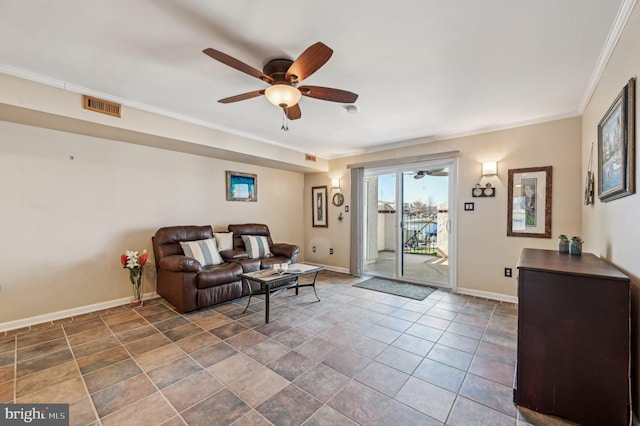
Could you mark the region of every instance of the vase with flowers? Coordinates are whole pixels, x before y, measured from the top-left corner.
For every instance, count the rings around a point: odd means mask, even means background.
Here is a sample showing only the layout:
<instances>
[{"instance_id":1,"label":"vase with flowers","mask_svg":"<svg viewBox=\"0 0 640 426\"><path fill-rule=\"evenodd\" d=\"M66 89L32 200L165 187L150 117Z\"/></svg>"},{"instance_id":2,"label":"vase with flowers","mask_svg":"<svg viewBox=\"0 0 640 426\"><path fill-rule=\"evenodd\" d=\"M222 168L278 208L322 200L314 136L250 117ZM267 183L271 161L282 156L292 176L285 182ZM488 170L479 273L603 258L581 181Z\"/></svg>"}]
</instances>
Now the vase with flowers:
<instances>
[{"instance_id":1,"label":"vase with flowers","mask_svg":"<svg viewBox=\"0 0 640 426\"><path fill-rule=\"evenodd\" d=\"M137 307L142 306L143 303L142 298L142 290L141 286L143 269L148 260L148 254L146 249L144 249L141 255L138 251L132 251L128 250L123 254L121 256L121 262L124 268L129 270L130 280L132 287L131 307Z\"/></svg>"}]
</instances>

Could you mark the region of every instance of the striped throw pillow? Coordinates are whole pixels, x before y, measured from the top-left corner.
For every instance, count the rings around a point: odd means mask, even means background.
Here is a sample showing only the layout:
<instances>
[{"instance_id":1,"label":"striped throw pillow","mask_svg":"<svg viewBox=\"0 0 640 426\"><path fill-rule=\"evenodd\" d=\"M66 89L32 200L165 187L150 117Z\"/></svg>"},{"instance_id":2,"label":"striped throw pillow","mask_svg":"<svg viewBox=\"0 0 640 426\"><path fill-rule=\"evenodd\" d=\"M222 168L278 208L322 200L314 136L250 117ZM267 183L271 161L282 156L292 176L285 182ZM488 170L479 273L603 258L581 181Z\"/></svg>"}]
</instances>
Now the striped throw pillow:
<instances>
[{"instance_id":1,"label":"striped throw pillow","mask_svg":"<svg viewBox=\"0 0 640 426\"><path fill-rule=\"evenodd\" d=\"M241 235L247 252L249 257L255 259L255 258L272 257L273 255L270 251L268 243L267 237L263 236Z\"/></svg>"},{"instance_id":2,"label":"striped throw pillow","mask_svg":"<svg viewBox=\"0 0 640 426\"><path fill-rule=\"evenodd\" d=\"M189 241L179 242L186 256L197 260L203 267L208 266L221 264L222 260L218 252L214 237L209 239L194 241Z\"/></svg>"}]
</instances>

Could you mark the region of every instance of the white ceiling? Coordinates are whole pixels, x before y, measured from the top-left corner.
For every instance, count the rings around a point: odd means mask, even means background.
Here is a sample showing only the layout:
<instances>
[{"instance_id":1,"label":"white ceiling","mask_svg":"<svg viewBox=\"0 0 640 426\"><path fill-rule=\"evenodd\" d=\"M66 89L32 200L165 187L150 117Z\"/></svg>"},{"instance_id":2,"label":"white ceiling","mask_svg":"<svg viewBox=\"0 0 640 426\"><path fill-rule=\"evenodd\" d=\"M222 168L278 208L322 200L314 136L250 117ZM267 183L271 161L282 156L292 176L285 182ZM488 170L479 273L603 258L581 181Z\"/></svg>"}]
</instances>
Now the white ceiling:
<instances>
[{"instance_id":1,"label":"white ceiling","mask_svg":"<svg viewBox=\"0 0 640 426\"><path fill-rule=\"evenodd\" d=\"M428 140L577 115L592 89L602 56L621 8L629 0L433 0L355 1L333 0L293 2L186 0L0 0L0 71L41 81L63 84L70 90L102 96L121 103L330 158L417 139ZM272 57L294 58L318 40L335 50L332 58L303 84L333 87L358 93L358 114L346 114L345 105L308 98L301 100L302 119L289 123L290 132L281 131L281 111L262 97L226 105L218 103L218 99L264 88L267 84L209 58L201 52L210 46L259 69Z\"/></svg>"}]
</instances>

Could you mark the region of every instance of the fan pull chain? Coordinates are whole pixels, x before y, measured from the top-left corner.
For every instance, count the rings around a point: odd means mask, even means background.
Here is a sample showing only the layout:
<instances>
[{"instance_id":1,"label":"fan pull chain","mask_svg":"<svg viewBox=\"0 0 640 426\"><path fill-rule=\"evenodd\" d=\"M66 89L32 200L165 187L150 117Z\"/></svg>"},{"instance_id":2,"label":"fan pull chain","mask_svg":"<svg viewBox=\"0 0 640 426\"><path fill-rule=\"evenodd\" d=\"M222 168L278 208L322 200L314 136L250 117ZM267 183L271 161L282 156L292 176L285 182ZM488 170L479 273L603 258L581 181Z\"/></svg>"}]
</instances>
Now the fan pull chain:
<instances>
[{"instance_id":1,"label":"fan pull chain","mask_svg":"<svg viewBox=\"0 0 640 426\"><path fill-rule=\"evenodd\" d=\"M289 131L288 122L288 118L286 114L286 107L283 107L282 110L282 123L281 130L285 131Z\"/></svg>"}]
</instances>

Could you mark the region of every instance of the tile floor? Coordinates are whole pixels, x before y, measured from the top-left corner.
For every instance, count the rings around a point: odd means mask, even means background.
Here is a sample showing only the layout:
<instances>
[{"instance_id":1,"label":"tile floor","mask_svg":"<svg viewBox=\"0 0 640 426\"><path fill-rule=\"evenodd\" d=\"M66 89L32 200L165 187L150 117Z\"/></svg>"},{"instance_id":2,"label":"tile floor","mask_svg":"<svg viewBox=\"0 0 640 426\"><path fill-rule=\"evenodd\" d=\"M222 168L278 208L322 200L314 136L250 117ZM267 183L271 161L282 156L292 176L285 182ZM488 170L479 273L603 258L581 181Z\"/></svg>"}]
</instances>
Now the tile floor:
<instances>
[{"instance_id":1,"label":"tile floor","mask_svg":"<svg viewBox=\"0 0 640 426\"><path fill-rule=\"evenodd\" d=\"M0 403L69 403L72 425L361 425L562 425L570 423L513 406L512 383L516 353L516 306L437 290L422 302L354 287L357 277L325 271L318 278L318 293L322 301L316 302L311 289L305 288L298 297L290 290L272 298L271 323L264 324L264 300L254 297L246 314L242 314L244 299L180 316L163 298L145 302L145 306L134 310L125 306L1 334L0 339Z\"/></svg>"}]
</instances>

